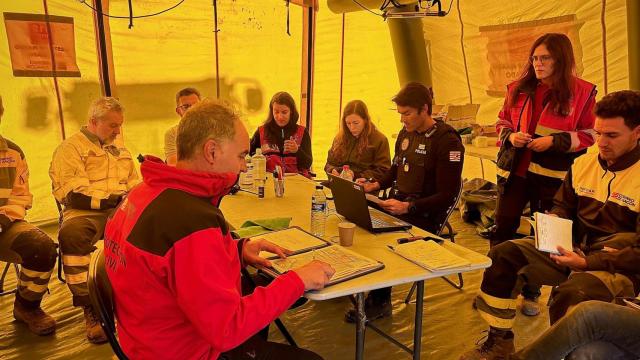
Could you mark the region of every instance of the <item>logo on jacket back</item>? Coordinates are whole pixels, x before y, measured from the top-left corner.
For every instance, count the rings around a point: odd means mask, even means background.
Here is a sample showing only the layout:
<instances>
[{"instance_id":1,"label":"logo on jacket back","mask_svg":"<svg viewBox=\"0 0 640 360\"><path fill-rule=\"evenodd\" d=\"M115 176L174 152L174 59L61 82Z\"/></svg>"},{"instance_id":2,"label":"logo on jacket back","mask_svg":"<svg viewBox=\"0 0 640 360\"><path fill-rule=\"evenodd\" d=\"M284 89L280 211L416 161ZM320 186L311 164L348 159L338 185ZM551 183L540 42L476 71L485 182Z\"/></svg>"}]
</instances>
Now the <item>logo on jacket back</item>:
<instances>
[{"instance_id":1,"label":"logo on jacket back","mask_svg":"<svg viewBox=\"0 0 640 360\"><path fill-rule=\"evenodd\" d=\"M12 157L0 157L0 164L11 164L16 162L16 160Z\"/></svg>"},{"instance_id":2,"label":"logo on jacket back","mask_svg":"<svg viewBox=\"0 0 640 360\"><path fill-rule=\"evenodd\" d=\"M611 198L615 199L631 207L635 207L636 203L635 199L632 198L617 192L615 192L611 194Z\"/></svg>"},{"instance_id":3,"label":"logo on jacket back","mask_svg":"<svg viewBox=\"0 0 640 360\"><path fill-rule=\"evenodd\" d=\"M588 188L587 188L583 186L579 186L577 190L578 193L580 194L589 195L593 195L595 194L595 190Z\"/></svg>"}]
</instances>

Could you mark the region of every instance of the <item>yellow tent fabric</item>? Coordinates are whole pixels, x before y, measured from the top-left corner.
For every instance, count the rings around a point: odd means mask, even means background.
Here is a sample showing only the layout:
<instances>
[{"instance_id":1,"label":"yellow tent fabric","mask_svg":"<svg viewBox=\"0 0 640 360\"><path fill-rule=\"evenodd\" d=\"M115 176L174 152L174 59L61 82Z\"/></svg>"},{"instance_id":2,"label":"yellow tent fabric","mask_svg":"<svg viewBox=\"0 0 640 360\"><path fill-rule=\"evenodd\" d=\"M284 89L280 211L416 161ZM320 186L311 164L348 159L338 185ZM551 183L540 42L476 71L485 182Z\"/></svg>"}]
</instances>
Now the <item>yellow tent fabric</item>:
<instances>
[{"instance_id":1,"label":"yellow tent fabric","mask_svg":"<svg viewBox=\"0 0 640 360\"><path fill-rule=\"evenodd\" d=\"M461 43L461 22L464 27L463 42L473 102L480 104L478 123L492 124L503 100L487 92L493 84L487 44L496 26L545 19L568 17L578 24L576 50L580 53L579 66L583 78L597 84L600 98L604 93L603 38L606 43L608 91L628 88L626 0L608 0L605 9L606 35L604 39L601 22L602 1L504 1L484 2L455 0L448 15L441 18L431 17L422 19L432 74L436 103L464 104L470 102ZM188 0L173 10L155 17L135 19L133 28L128 29L128 19L110 19L110 25L116 84L115 93L125 104L125 142L133 154L144 153L162 156L164 130L178 122L173 95L180 88L191 85L198 87L205 96L216 97L213 9L211 0ZM381 18L363 10L344 14L344 47L343 84L340 88L342 47L343 15L331 12L324 1L320 1L316 27L313 102L313 137L314 171L320 172L338 126L341 94L344 103L357 98L367 102L374 123L388 136L398 132L400 125L391 98L400 86L388 26ZM269 100L274 92L284 90L300 100L302 58L302 8L290 4L290 37L286 32L287 3L277 0L251 1L218 1L220 96L237 104L244 114L250 133L265 119ZM17 78L12 75L5 27L0 25L0 90L6 109L0 132L23 147L29 162L34 205L28 216L33 222L57 217L47 172L53 150L62 139L56 96L51 78ZM92 11L84 3L59 0L47 0L50 14L73 17L80 78L59 78L66 134L71 135L84 123L89 103L100 95L99 79ZM0 8L3 12L44 13L42 1L2 2ZM134 1L134 15L153 13L176 4L176 0ZM128 14L127 0L111 0L109 14L123 16ZM532 27L530 32L545 31L544 27Z\"/></svg>"}]
</instances>

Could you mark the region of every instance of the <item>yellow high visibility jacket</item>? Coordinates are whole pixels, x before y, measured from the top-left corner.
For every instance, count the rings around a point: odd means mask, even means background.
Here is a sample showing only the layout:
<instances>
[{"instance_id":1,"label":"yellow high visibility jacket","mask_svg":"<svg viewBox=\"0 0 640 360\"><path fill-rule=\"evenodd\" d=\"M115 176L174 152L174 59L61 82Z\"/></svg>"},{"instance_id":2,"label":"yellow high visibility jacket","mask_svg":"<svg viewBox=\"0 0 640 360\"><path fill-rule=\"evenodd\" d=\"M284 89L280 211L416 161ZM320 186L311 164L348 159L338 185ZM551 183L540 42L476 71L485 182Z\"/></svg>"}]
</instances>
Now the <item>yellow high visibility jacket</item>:
<instances>
[{"instance_id":1,"label":"yellow high visibility jacket","mask_svg":"<svg viewBox=\"0 0 640 360\"><path fill-rule=\"evenodd\" d=\"M113 144L102 145L96 136L83 127L80 132L67 139L55 150L50 167L49 173L53 186L53 194L57 201L66 205L66 211L68 207L66 200L67 195L71 192L79 193L91 197L91 209L100 209L100 201L114 194L124 194L140 181L130 153L118 139Z\"/></svg>"}]
</instances>

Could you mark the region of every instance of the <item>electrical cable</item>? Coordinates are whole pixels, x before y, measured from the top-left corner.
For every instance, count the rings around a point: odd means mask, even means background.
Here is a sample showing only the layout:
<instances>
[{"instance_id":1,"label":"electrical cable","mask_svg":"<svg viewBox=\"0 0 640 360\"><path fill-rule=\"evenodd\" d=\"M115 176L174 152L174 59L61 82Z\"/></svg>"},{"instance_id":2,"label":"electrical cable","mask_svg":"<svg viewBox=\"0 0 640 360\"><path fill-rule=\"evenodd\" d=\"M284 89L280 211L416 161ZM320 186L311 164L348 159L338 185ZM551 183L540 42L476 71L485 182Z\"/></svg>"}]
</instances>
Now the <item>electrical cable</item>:
<instances>
[{"instance_id":1,"label":"electrical cable","mask_svg":"<svg viewBox=\"0 0 640 360\"><path fill-rule=\"evenodd\" d=\"M466 53L464 45L464 25L461 12L460 5L460 0L457 0L457 6L461 32L460 37L460 43L463 57L463 61L469 96L469 103L473 105L473 96L471 86L467 61Z\"/></svg>"},{"instance_id":2,"label":"electrical cable","mask_svg":"<svg viewBox=\"0 0 640 360\"><path fill-rule=\"evenodd\" d=\"M384 17L384 15L379 13L377 13L366 7L356 0L352 0L353 2L363 9L375 15L380 17Z\"/></svg>"},{"instance_id":3,"label":"electrical cable","mask_svg":"<svg viewBox=\"0 0 640 360\"><path fill-rule=\"evenodd\" d=\"M110 18L125 19L134 19L150 17L156 16L164 13L174 9L182 4L186 0L180 0L179 2L172 6L164 10L154 13L134 16L128 15L130 16L122 16L112 15L102 12L102 15ZM78 1L91 9L95 12L99 11L87 3L86 4L86 0L78 0Z\"/></svg>"}]
</instances>

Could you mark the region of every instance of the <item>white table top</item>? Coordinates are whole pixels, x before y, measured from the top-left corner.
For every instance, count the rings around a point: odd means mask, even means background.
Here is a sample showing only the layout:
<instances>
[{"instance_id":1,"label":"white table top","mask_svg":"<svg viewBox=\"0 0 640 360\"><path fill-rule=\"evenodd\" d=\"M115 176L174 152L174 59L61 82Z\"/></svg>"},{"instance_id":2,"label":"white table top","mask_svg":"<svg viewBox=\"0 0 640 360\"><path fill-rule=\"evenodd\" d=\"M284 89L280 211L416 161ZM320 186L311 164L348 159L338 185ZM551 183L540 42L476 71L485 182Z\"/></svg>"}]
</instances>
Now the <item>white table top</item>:
<instances>
[{"instance_id":1,"label":"white table top","mask_svg":"<svg viewBox=\"0 0 640 360\"><path fill-rule=\"evenodd\" d=\"M406 231L374 234L357 226L353 245L350 249L385 264L384 269L316 291L308 292L304 295L311 300L325 300L390 286L438 277L459 272L459 270L434 273L412 263L389 250L387 245L395 245L398 238L410 236ZM271 179L266 183L265 199L258 199L256 195L244 192L226 196L221 203L221 208L228 222L238 228L245 220L278 217L292 217L291 226L299 226L306 230L310 230L310 220L311 198L316 183L299 175L285 177L285 196L276 199ZM469 260L473 264L464 271L480 269L490 266L491 260L485 256L445 240L444 246L452 252ZM330 215L327 219L325 230L325 240L338 242L337 224L343 221L338 215ZM424 236L431 234L414 226L410 231L413 235ZM330 189L325 189L326 194L330 194ZM329 209L334 209L331 201Z\"/></svg>"}]
</instances>

